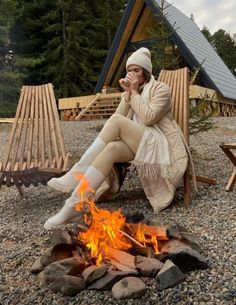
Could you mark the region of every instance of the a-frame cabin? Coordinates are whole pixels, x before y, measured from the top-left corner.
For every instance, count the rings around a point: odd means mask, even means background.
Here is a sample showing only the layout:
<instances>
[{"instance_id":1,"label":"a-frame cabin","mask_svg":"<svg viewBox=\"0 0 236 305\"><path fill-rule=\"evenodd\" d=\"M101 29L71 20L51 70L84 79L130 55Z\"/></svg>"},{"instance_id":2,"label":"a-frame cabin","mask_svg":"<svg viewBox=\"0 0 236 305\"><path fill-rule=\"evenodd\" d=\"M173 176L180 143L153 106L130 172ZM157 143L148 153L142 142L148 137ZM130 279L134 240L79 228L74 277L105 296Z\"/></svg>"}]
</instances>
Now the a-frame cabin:
<instances>
[{"instance_id":1,"label":"a-frame cabin","mask_svg":"<svg viewBox=\"0 0 236 305\"><path fill-rule=\"evenodd\" d=\"M171 33L170 39L181 55L182 61L192 71L202 64L201 70L199 74L199 85L211 89L209 92L216 93L213 100L225 105L229 105L231 110L227 115L235 115L236 101L236 79L228 68L201 32L193 20L184 14L172 5L165 1L165 15L164 19ZM116 87L121 76L125 71L125 63L129 53L142 46L146 46L151 48L149 29L158 23L158 17L160 14L161 0L130 0L127 5L113 42L104 65L94 92L100 92L104 86ZM199 92L202 94L202 87L191 89L196 91L191 98L198 98Z\"/></svg>"}]
</instances>

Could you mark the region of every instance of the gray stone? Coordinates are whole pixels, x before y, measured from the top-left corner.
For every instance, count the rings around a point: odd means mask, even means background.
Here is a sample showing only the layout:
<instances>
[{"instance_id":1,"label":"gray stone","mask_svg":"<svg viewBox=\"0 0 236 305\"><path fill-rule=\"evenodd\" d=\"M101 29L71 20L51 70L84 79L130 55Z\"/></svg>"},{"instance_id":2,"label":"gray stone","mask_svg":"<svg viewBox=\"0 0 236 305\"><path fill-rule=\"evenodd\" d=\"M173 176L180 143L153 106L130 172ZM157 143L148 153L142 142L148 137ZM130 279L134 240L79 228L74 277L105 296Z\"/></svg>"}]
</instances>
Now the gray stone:
<instances>
[{"instance_id":1,"label":"gray stone","mask_svg":"<svg viewBox=\"0 0 236 305\"><path fill-rule=\"evenodd\" d=\"M85 268L85 261L80 257L73 257L71 258L66 259L56 262L54 262L46 267L43 271L39 273L38 278L39 281L42 287L43 286L49 284L55 280L65 275L81 275L83 271Z\"/></svg>"},{"instance_id":2,"label":"gray stone","mask_svg":"<svg viewBox=\"0 0 236 305\"><path fill-rule=\"evenodd\" d=\"M106 274L102 277L96 281L94 282L89 286L88 285L88 289L105 290L110 290L114 284L125 277L138 275L138 273L134 271L116 271L108 270Z\"/></svg>"},{"instance_id":3,"label":"gray stone","mask_svg":"<svg viewBox=\"0 0 236 305\"><path fill-rule=\"evenodd\" d=\"M90 266L83 271L82 275L86 284L90 284L96 280L102 277L107 271L107 266L103 264L104 265L99 266L95 266L95 265Z\"/></svg>"},{"instance_id":4,"label":"gray stone","mask_svg":"<svg viewBox=\"0 0 236 305\"><path fill-rule=\"evenodd\" d=\"M41 272L44 268L44 266L42 262L42 257L39 257L34 263L31 268L30 271L35 274Z\"/></svg>"},{"instance_id":5,"label":"gray stone","mask_svg":"<svg viewBox=\"0 0 236 305\"><path fill-rule=\"evenodd\" d=\"M141 279L134 277L127 277L114 284L114 286L112 288L112 296L116 299L131 299L129 298L135 299L141 297L145 292L147 288L145 284Z\"/></svg>"},{"instance_id":6,"label":"gray stone","mask_svg":"<svg viewBox=\"0 0 236 305\"><path fill-rule=\"evenodd\" d=\"M170 287L174 287L185 279L185 275L184 274L171 260L167 260L162 268L158 273L156 277L156 278L159 283L161 289L165 289Z\"/></svg>"},{"instance_id":7,"label":"gray stone","mask_svg":"<svg viewBox=\"0 0 236 305\"><path fill-rule=\"evenodd\" d=\"M167 229L167 235L171 240L171 238L175 238L180 240L188 245L194 250L200 253L202 252L199 244L197 240L195 235L187 230L186 228L178 224L175 225Z\"/></svg>"},{"instance_id":8,"label":"gray stone","mask_svg":"<svg viewBox=\"0 0 236 305\"><path fill-rule=\"evenodd\" d=\"M52 252L54 247L51 247L40 257L35 261L31 268L31 272L34 273L38 273L42 271L45 267L49 265L53 262L54 262L53 255L52 257Z\"/></svg>"},{"instance_id":9,"label":"gray stone","mask_svg":"<svg viewBox=\"0 0 236 305\"><path fill-rule=\"evenodd\" d=\"M57 261L72 257L73 255L73 251L75 251L76 247L75 245L69 244L63 243L65 244L60 243L62 244L58 244L52 247L51 252L51 256L53 261Z\"/></svg>"},{"instance_id":10,"label":"gray stone","mask_svg":"<svg viewBox=\"0 0 236 305\"><path fill-rule=\"evenodd\" d=\"M206 258L198 252L194 250L190 247L182 242L178 240L170 240L169 242L164 245L161 249L161 251L165 254L166 254L165 258L163 260L169 259L175 263L183 272L186 272L197 269L204 269L208 268L208 264Z\"/></svg>"},{"instance_id":11,"label":"gray stone","mask_svg":"<svg viewBox=\"0 0 236 305\"><path fill-rule=\"evenodd\" d=\"M141 256L136 256L135 261L136 268L143 276L154 277L157 273L163 266L163 263L158 260L154 258L149 258Z\"/></svg>"},{"instance_id":12,"label":"gray stone","mask_svg":"<svg viewBox=\"0 0 236 305\"><path fill-rule=\"evenodd\" d=\"M72 238L68 231L62 230L57 230L53 232L51 238L51 243L52 245L65 244L72 244Z\"/></svg>"},{"instance_id":13,"label":"gray stone","mask_svg":"<svg viewBox=\"0 0 236 305\"><path fill-rule=\"evenodd\" d=\"M45 267L56 261L57 261L72 257L73 255L73 251L75 250L75 246L71 244L59 244L47 249L49 250L35 261L31 268L31 272L34 273L38 273L42 271Z\"/></svg>"},{"instance_id":14,"label":"gray stone","mask_svg":"<svg viewBox=\"0 0 236 305\"><path fill-rule=\"evenodd\" d=\"M84 281L83 278L78 277L69 275L65 275L60 278L56 279L53 283L51 283L49 287L55 292L60 292L65 295L68 296L74 296L85 288L86 286Z\"/></svg>"}]
</instances>

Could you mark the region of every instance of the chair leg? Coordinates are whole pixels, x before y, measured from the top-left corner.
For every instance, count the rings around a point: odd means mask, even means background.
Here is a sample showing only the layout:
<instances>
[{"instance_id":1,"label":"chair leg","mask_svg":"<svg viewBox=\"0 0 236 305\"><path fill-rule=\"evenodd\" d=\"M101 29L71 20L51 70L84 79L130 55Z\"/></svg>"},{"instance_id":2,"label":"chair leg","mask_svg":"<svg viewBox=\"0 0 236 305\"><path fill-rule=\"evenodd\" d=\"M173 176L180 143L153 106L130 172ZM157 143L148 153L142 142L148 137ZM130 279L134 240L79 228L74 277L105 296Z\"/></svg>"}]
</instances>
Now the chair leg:
<instances>
[{"instance_id":1,"label":"chair leg","mask_svg":"<svg viewBox=\"0 0 236 305\"><path fill-rule=\"evenodd\" d=\"M236 181L236 167L234 167L234 170L229 180L225 189L226 191L231 192L233 191L234 184Z\"/></svg>"},{"instance_id":2,"label":"chair leg","mask_svg":"<svg viewBox=\"0 0 236 305\"><path fill-rule=\"evenodd\" d=\"M191 188L190 177L191 179L190 170L190 166L188 165L187 169L184 175L184 205L186 208L190 205L191 201Z\"/></svg>"},{"instance_id":3,"label":"chair leg","mask_svg":"<svg viewBox=\"0 0 236 305\"><path fill-rule=\"evenodd\" d=\"M16 186L21 197L24 197L24 193L23 189L20 185L16 184Z\"/></svg>"}]
</instances>

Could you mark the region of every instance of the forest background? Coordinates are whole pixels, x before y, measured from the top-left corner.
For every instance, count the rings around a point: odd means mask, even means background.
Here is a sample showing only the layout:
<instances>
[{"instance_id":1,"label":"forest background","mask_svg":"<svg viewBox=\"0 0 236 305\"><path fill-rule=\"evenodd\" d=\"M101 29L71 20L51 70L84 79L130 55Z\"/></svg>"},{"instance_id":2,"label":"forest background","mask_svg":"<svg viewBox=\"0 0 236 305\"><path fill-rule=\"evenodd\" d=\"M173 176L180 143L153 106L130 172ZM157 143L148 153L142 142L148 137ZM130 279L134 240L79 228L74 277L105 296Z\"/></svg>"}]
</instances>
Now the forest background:
<instances>
[{"instance_id":1,"label":"forest background","mask_svg":"<svg viewBox=\"0 0 236 305\"><path fill-rule=\"evenodd\" d=\"M15 111L19 96L20 89L23 84L31 84L35 85L49 82L53 83L57 98L68 97L92 94L100 73L124 11L128 0L91 0L87 1L67 0L0 0L0 117L14 117ZM234 75L236 75L236 43L229 34L221 28L212 35L205 25L202 32L224 61Z\"/></svg>"}]
</instances>

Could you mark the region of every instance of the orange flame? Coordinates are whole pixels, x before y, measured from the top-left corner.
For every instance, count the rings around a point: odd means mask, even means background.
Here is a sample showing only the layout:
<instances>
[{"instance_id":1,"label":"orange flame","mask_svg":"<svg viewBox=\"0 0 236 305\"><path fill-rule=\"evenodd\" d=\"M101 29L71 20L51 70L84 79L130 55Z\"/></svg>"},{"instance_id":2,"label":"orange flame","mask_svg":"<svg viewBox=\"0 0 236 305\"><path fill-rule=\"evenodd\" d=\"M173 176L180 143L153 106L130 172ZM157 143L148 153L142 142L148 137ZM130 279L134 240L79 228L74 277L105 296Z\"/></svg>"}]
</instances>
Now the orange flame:
<instances>
[{"instance_id":1,"label":"orange flame","mask_svg":"<svg viewBox=\"0 0 236 305\"><path fill-rule=\"evenodd\" d=\"M134 236L138 239L137 240L145 246L150 245L154 248L155 253L159 253L160 252L158 246L158 239L154 236L152 236L149 238L146 237L144 232L141 227L141 224L138 225L138 231L137 229L136 236Z\"/></svg>"},{"instance_id":2,"label":"orange flame","mask_svg":"<svg viewBox=\"0 0 236 305\"><path fill-rule=\"evenodd\" d=\"M90 197L95 191L90 187L88 179L80 174L76 174L76 179L80 180L78 192L81 199L76 205L75 209L80 212L82 208L88 212L84 214L84 222L90 227L84 232L80 232L77 238L85 244L90 251L91 257L96 259L96 264L99 265L107 256L108 249L112 248L120 250L126 250L133 246L131 243L124 235L121 230L124 225L126 220L119 209L113 212L96 207L94 199ZM134 237L144 246L150 245L155 249L155 253L159 253L158 242L158 237L153 235L147 238L144 231L144 226L139 225Z\"/></svg>"},{"instance_id":3,"label":"orange flame","mask_svg":"<svg viewBox=\"0 0 236 305\"><path fill-rule=\"evenodd\" d=\"M93 199L86 197L86 194L88 190L93 193L94 191L89 185L89 181L82 175L77 175L80 180L79 188L78 190L81 200L75 207L78 212L83 208L87 208L89 213L84 215L84 221L89 227L87 231L79 233L78 239L82 241L90 251L91 257L96 258L96 264L99 265L106 256L106 250L109 248L121 249L125 250L131 247L131 243L125 238L120 230L125 223L126 218L122 215L120 210L115 211L111 212L107 210L96 207L95 202Z\"/></svg>"}]
</instances>

